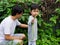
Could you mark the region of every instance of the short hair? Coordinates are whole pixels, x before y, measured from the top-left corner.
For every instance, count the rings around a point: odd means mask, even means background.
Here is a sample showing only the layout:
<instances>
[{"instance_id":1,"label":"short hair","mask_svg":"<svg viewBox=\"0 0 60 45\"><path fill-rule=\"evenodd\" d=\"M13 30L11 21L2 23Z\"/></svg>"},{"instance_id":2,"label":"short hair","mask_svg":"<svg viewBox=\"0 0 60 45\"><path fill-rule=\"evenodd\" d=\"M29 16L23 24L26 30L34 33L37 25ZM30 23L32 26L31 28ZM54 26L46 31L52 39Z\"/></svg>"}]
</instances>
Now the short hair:
<instances>
[{"instance_id":1,"label":"short hair","mask_svg":"<svg viewBox=\"0 0 60 45\"><path fill-rule=\"evenodd\" d=\"M31 10L38 9L39 9L39 5L38 4L34 4L34 2L31 6Z\"/></svg>"},{"instance_id":2,"label":"short hair","mask_svg":"<svg viewBox=\"0 0 60 45\"><path fill-rule=\"evenodd\" d=\"M23 13L24 11L22 7L18 5L16 5L12 7L11 15L14 16L18 13L19 14Z\"/></svg>"}]
</instances>

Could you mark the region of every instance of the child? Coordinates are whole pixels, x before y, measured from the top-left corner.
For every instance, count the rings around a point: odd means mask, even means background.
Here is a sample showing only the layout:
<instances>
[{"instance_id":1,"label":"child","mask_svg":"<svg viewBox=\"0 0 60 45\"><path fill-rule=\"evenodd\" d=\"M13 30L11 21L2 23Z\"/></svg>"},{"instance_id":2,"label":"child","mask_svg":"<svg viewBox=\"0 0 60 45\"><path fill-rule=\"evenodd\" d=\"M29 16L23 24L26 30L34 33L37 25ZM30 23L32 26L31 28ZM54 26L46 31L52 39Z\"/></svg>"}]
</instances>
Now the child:
<instances>
[{"instance_id":1,"label":"child","mask_svg":"<svg viewBox=\"0 0 60 45\"><path fill-rule=\"evenodd\" d=\"M36 45L37 35L37 21L36 17L39 13L39 6L36 4L32 4L31 7L31 13L30 11L31 15L30 17L29 15L28 26L28 45Z\"/></svg>"}]
</instances>

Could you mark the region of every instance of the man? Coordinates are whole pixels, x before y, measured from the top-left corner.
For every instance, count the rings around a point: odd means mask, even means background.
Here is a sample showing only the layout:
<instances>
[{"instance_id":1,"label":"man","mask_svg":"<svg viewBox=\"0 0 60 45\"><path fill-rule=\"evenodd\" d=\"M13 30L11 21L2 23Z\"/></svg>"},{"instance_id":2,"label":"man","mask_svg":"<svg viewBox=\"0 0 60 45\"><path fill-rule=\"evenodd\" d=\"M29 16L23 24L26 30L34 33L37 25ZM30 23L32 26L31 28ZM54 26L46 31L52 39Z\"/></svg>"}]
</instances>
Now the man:
<instances>
[{"instance_id":1,"label":"man","mask_svg":"<svg viewBox=\"0 0 60 45\"><path fill-rule=\"evenodd\" d=\"M22 24L18 20L22 15L23 14L23 10L22 7L19 6L17 5L16 5L12 9L11 15L7 17L2 21L0 25L0 45L7 45L7 44L11 44L12 43L13 45L15 45L19 43L20 45L23 45L23 41L22 41L25 38L25 35L24 34L14 34L15 28L16 26L23 27L23 28L27 28L29 26L25 24ZM12 42L13 42L13 43Z\"/></svg>"}]
</instances>

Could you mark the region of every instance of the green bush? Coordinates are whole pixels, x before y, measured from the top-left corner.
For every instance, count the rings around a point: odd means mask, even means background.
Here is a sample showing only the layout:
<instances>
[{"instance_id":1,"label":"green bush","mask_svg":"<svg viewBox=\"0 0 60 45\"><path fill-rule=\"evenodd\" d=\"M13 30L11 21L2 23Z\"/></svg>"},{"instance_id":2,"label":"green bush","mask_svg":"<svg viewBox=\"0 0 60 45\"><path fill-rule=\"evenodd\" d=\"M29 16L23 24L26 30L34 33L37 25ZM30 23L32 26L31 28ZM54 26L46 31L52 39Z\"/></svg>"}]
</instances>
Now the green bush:
<instances>
[{"instance_id":1,"label":"green bush","mask_svg":"<svg viewBox=\"0 0 60 45\"><path fill-rule=\"evenodd\" d=\"M11 14L11 10L12 6L16 5L14 4L22 5L20 6L24 7L24 12L23 16L18 20L22 23L26 23L27 25L29 14L29 9L31 4L34 3L38 3L40 7L40 12L38 16L37 15L38 23L38 36L37 45L60 45L60 24L59 26L60 22L60 8L59 3L60 5L60 0L56 0L56 1L53 0L53 2L49 1L44 0L46 1L42 0L44 1L38 0L20 0L22 1L18 0L0 0L0 22L6 17L10 15ZM27 35L29 34L27 32L29 31L26 29L24 29L17 27L16 30L18 30L14 32L17 33L22 33L26 34L27 38L24 40L24 45L27 45L28 43L28 36ZM24 32L22 31L24 30ZM48 4L48 2L49 2L49 3ZM59 6L56 6L57 5Z\"/></svg>"}]
</instances>

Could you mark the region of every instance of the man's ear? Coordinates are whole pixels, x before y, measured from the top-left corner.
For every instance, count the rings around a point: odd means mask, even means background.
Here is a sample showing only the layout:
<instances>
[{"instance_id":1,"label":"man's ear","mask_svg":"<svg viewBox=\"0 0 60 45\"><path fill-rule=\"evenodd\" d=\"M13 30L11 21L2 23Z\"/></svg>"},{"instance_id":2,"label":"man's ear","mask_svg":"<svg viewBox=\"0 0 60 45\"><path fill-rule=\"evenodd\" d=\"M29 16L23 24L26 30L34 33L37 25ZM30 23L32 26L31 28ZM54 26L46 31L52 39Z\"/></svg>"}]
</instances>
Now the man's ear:
<instances>
[{"instance_id":1,"label":"man's ear","mask_svg":"<svg viewBox=\"0 0 60 45\"><path fill-rule=\"evenodd\" d=\"M19 15L17 12L16 15Z\"/></svg>"}]
</instances>

